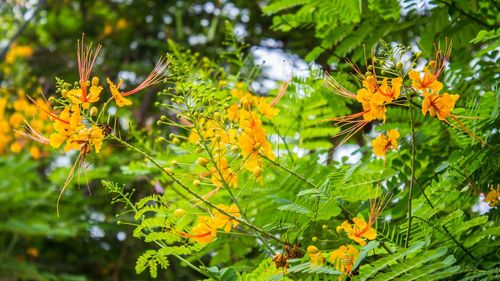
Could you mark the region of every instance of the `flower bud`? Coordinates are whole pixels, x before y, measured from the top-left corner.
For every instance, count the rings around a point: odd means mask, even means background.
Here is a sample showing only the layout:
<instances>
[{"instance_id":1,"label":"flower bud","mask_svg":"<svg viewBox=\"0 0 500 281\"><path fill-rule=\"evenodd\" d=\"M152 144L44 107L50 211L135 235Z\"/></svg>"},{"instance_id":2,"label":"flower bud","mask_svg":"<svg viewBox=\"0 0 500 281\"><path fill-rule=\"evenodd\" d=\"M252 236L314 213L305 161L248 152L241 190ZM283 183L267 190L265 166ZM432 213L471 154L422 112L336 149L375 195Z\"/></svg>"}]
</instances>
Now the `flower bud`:
<instances>
[{"instance_id":1,"label":"flower bud","mask_svg":"<svg viewBox=\"0 0 500 281\"><path fill-rule=\"evenodd\" d=\"M91 108L89 113L90 113L91 116L93 116L97 115L98 111L98 110L95 106Z\"/></svg>"},{"instance_id":2,"label":"flower bud","mask_svg":"<svg viewBox=\"0 0 500 281\"><path fill-rule=\"evenodd\" d=\"M183 217L186 213L186 211L185 210L181 208L177 208L174 212L174 214L175 216L181 218L179 217Z\"/></svg>"},{"instance_id":3,"label":"flower bud","mask_svg":"<svg viewBox=\"0 0 500 281\"><path fill-rule=\"evenodd\" d=\"M197 162L200 165L204 167L210 162L210 160L206 158L202 157L198 159Z\"/></svg>"},{"instance_id":4,"label":"flower bud","mask_svg":"<svg viewBox=\"0 0 500 281\"><path fill-rule=\"evenodd\" d=\"M194 188L195 187L199 187L201 183L199 180L194 180L193 183Z\"/></svg>"},{"instance_id":5,"label":"flower bud","mask_svg":"<svg viewBox=\"0 0 500 281\"><path fill-rule=\"evenodd\" d=\"M312 236L312 241L315 242L319 239L315 236L313 238ZM308 248L309 248L309 247L308 246Z\"/></svg>"},{"instance_id":6,"label":"flower bud","mask_svg":"<svg viewBox=\"0 0 500 281\"><path fill-rule=\"evenodd\" d=\"M95 76L92 78L92 82L91 85L94 86L98 86L99 82L99 78Z\"/></svg>"},{"instance_id":7,"label":"flower bud","mask_svg":"<svg viewBox=\"0 0 500 281\"><path fill-rule=\"evenodd\" d=\"M416 52L415 55L416 58L420 58L422 56L422 52Z\"/></svg>"},{"instance_id":8,"label":"flower bud","mask_svg":"<svg viewBox=\"0 0 500 281\"><path fill-rule=\"evenodd\" d=\"M328 228L328 226L326 225L322 225L322 229L325 230L329 229Z\"/></svg>"},{"instance_id":9,"label":"flower bud","mask_svg":"<svg viewBox=\"0 0 500 281\"><path fill-rule=\"evenodd\" d=\"M179 164L178 163L176 160L172 160L171 163L172 166L175 167Z\"/></svg>"},{"instance_id":10,"label":"flower bud","mask_svg":"<svg viewBox=\"0 0 500 281\"><path fill-rule=\"evenodd\" d=\"M400 70L403 68L403 64L400 60L396 65L396 67L399 71Z\"/></svg>"},{"instance_id":11,"label":"flower bud","mask_svg":"<svg viewBox=\"0 0 500 281\"><path fill-rule=\"evenodd\" d=\"M175 145L179 145L181 142L176 136L172 141L173 144Z\"/></svg>"},{"instance_id":12,"label":"flower bud","mask_svg":"<svg viewBox=\"0 0 500 281\"><path fill-rule=\"evenodd\" d=\"M258 167L254 169L253 174L256 178L260 177L262 173L262 169L259 167Z\"/></svg>"},{"instance_id":13,"label":"flower bud","mask_svg":"<svg viewBox=\"0 0 500 281\"><path fill-rule=\"evenodd\" d=\"M174 170L168 167L167 167L165 169L164 167L164 171L168 174L171 175L175 172L172 171Z\"/></svg>"},{"instance_id":14,"label":"flower bud","mask_svg":"<svg viewBox=\"0 0 500 281\"><path fill-rule=\"evenodd\" d=\"M315 246L311 245L307 247L307 252L310 254L315 254L319 252L319 249Z\"/></svg>"},{"instance_id":15,"label":"flower bud","mask_svg":"<svg viewBox=\"0 0 500 281\"><path fill-rule=\"evenodd\" d=\"M239 149L238 146L234 145L232 146L231 147L231 151L234 153L236 153L238 150Z\"/></svg>"}]
</instances>

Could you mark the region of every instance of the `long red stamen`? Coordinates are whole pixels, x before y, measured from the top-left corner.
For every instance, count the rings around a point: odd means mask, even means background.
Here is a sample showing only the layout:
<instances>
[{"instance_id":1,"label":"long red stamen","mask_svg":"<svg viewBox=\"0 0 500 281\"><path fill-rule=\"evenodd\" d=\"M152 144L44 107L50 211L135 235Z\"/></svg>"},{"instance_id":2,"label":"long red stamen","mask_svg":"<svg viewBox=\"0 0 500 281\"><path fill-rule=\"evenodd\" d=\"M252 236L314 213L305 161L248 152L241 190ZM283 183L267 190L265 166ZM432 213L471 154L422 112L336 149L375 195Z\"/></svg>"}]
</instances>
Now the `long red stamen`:
<instances>
[{"instance_id":1,"label":"long red stamen","mask_svg":"<svg viewBox=\"0 0 500 281\"><path fill-rule=\"evenodd\" d=\"M50 141L40 133L33 128L26 120L24 120L25 126L25 130L26 128L27 132L28 133L17 130L15 130L16 133L24 137L43 144L49 144Z\"/></svg>"},{"instance_id":2,"label":"long red stamen","mask_svg":"<svg viewBox=\"0 0 500 281\"><path fill-rule=\"evenodd\" d=\"M450 115L451 118L456 121L465 132L470 136L484 145L490 145L486 143L486 142L482 140L478 137L471 131L453 115ZM453 126L451 123L446 120L448 124L449 124Z\"/></svg>"},{"instance_id":3,"label":"long red stamen","mask_svg":"<svg viewBox=\"0 0 500 281\"><path fill-rule=\"evenodd\" d=\"M356 95L352 93L344 87L337 82L331 75L326 72L325 73L324 82L327 87L334 93L341 96L353 99L357 98L356 97Z\"/></svg>"},{"instance_id":4,"label":"long red stamen","mask_svg":"<svg viewBox=\"0 0 500 281\"><path fill-rule=\"evenodd\" d=\"M284 81L282 85L280 86L278 94L276 97L270 104L271 107L274 107L280 100L285 94L290 83L289 81Z\"/></svg>"},{"instance_id":5,"label":"long red stamen","mask_svg":"<svg viewBox=\"0 0 500 281\"><path fill-rule=\"evenodd\" d=\"M53 118L61 122L69 125L69 121L64 120L60 118L53 112L49 111L43 107L38 104L34 99L29 96L27 96L30 100L35 106L43 111L48 115ZM51 108L50 106L47 102L47 106L48 106L50 110Z\"/></svg>"},{"instance_id":6,"label":"long red stamen","mask_svg":"<svg viewBox=\"0 0 500 281\"><path fill-rule=\"evenodd\" d=\"M82 90L82 97L84 102L87 101L87 83L89 80L92 68L94 65L98 55L102 47L99 43L94 53L92 49L92 41L85 49L84 42L84 33L82 33L82 37L81 41L77 39L77 57L79 74L80 80L79 82L81 86Z\"/></svg>"},{"instance_id":7,"label":"long red stamen","mask_svg":"<svg viewBox=\"0 0 500 281\"><path fill-rule=\"evenodd\" d=\"M170 62L166 57L163 57L159 59L151 73L148 76L141 84L134 89L130 91L123 93L122 96L126 96L131 95L140 91L152 85L162 82L164 77L166 76L166 69L167 69Z\"/></svg>"}]
</instances>

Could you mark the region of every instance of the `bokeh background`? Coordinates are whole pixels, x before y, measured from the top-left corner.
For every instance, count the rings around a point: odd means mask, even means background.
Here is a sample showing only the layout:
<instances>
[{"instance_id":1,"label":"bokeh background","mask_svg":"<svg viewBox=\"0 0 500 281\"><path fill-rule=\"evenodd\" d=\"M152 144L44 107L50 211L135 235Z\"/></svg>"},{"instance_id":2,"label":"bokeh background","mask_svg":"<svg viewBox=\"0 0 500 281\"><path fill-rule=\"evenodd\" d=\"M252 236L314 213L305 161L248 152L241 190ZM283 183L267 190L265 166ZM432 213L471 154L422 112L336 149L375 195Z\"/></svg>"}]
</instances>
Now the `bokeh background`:
<instances>
[{"instance_id":1,"label":"bokeh background","mask_svg":"<svg viewBox=\"0 0 500 281\"><path fill-rule=\"evenodd\" d=\"M104 45L95 70L100 77L123 78L126 84L136 85L140 76L150 71L159 56L179 49L188 50L200 57L217 58L232 46L227 44L227 32L233 32L238 40L247 44L240 50L247 59L248 67L258 70L251 85L254 91L263 94L291 76L307 78L319 71L338 71L348 69L347 58L357 61L380 40L397 41L431 54L435 42L453 40L453 62L462 75L475 78L459 85L457 90L470 93L478 90L484 81L493 81L498 72L498 43L485 45L498 39L499 1L474 0L412 1L408 0L358 1L238 1L96 0L0 0L0 280L125 280L148 279L147 275L136 276L134 266L137 256L144 251L144 244L131 237L130 229L117 223L115 206L110 204L111 197L100 189L99 179L112 178L136 188L138 196L154 192L154 183L137 173L127 173L117 168L127 161L127 153L113 153L112 146L99 158L91 159L94 166L88 173L88 184L81 184L67 191L61 204L62 216L56 217L55 202L75 155L51 155L51 151L32 144L14 135L14 129L22 127L22 120L34 114L26 95L39 98L43 92L47 97L54 94L56 77L69 81L77 81L76 58L76 42L84 32L87 40ZM142 92L139 104L128 117L138 129L150 127L157 116L154 107L157 87ZM160 277L165 280L193 280L199 277L187 269L174 263ZM349 153L364 142L359 139L339 155L330 155L337 158L347 155L357 158ZM482 74L475 74L480 67Z\"/></svg>"}]
</instances>

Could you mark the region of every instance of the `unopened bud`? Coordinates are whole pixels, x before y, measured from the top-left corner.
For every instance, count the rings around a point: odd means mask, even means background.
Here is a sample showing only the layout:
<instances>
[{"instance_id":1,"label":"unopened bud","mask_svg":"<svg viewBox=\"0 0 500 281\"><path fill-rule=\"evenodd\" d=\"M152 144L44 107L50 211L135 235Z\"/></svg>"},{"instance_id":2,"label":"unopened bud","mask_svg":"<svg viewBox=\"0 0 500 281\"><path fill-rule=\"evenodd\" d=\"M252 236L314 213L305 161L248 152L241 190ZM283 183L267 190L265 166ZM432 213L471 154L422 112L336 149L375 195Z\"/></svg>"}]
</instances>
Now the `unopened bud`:
<instances>
[{"instance_id":1,"label":"unopened bud","mask_svg":"<svg viewBox=\"0 0 500 281\"><path fill-rule=\"evenodd\" d=\"M313 238L312 236L312 241L315 242L319 239L315 236Z\"/></svg>"},{"instance_id":2,"label":"unopened bud","mask_svg":"<svg viewBox=\"0 0 500 281\"><path fill-rule=\"evenodd\" d=\"M194 180L193 183L194 188L195 187L199 187L201 183L199 180Z\"/></svg>"},{"instance_id":3,"label":"unopened bud","mask_svg":"<svg viewBox=\"0 0 500 281\"><path fill-rule=\"evenodd\" d=\"M235 153L237 152L239 148L237 147L239 146L234 145L232 146L231 147L231 151Z\"/></svg>"},{"instance_id":4,"label":"unopened bud","mask_svg":"<svg viewBox=\"0 0 500 281\"><path fill-rule=\"evenodd\" d=\"M422 52L416 52L415 55L416 58L420 58L422 56Z\"/></svg>"},{"instance_id":5,"label":"unopened bud","mask_svg":"<svg viewBox=\"0 0 500 281\"><path fill-rule=\"evenodd\" d=\"M326 225L322 225L322 229L325 230L329 229L328 228L328 226Z\"/></svg>"},{"instance_id":6,"label":"unopened bud","mask_svg":"<svg viewBox=\"0 0 500 281\"><path fill-rule=\"evenodd\" d=\"M175 167L179 164L178 163L176 160L172 160L171 163L172 166Z\"/></svg>"},{"instance_id":7,"label":"unopened bud","mask_svg":"<svg viewBox=\"0 0 500 281\"><path fill-rule=\"evenodd\" d=\"M159 102L155 102L154 106L155 104L155 107L160 107L161 105L161 103Z\"/></svg>"},{"instance_id":8,"label":"unopened bud","mask_svg":"<svg viewBox=\"0 0 500 281\"><path fill-rule=\"evenodd\" d=\"M396 65L396 67L399 71L400 70L403 68L403 64L400 60Z\"/></svg>"},{"instance_id":9,"label":"unopened bud","mask_svg":"<svg viewBox=\"0 0 500 281\"><path fill-rule=\"evenodd\" d=\"M67 92L68 92L66 89L61 91L61 95L65 98L67 98ZM50 101L50 98L49 99Z\"/></svg>"},{"instance_id":10,"label":"unopened bud","mask_svg":"<svg viewBox=\"0 0 500 281\"><path fill-rule=\"evenodd\" d=\"M181 208L177 208L174 213L175 216L178 217L183 217L186 213L186 211L185 210Z\"/></svg>"},{"instance_id":11,"label":"unopened bud","mask_svg":"<svg viewBox=\"0 0 500 281\"><path fill-rule=\"evenodd\" d=\"M172 141L173 144L175 145L179 145L181 142L176 136Z\"/></svg>"},{"instance_id":12,"label":"unopened bud","mask_svg":"<svg viewBox=\"0 0 500 281\"><path fill-rule=\"evenodd\" d=\"M165 169L164 167L164 171L168 174L171 175L175 172L172 171L174 170L168 167L167 167Z\"/></svg>"},{"instance_id":13,"label":"unopened bud","mask_svg":"<svg viewBox=\"0 0 500 281\"><path fill-rule=\"evenodd\" d=\"M97 106L96 108L95 106L91 108L89 113L90 113L91 116L93 116L97 115L98 111Z\"/></svg>"},{"instance_id":14,"label":"unopened bud","mask_svg":"<svg viewBox=\"0 0 500 281\"><path fill-rule=\"evenodd\" d=\"M307 252L310 254L315 254L319 252L319 249L315 246L311 245L307 247Z\"/></svg>"},{"instance_id":15,"label":"unopened bud","mask_svg":"<svg viewBox=\"0 0 500 281\"><path fill-rule=\"evenodd\" d=\"M259 167L258 167L254 169L253 174L256 178L260 177L262 173L262 169Z\"/></svg>"},{"instance_id":16,"label":"unopened bud","mask_svg":"<svg viewBox=\"0 0 500 281\"><path fill-rule=\"evenodd\" d=\"M254 146L254 150L256 151L260 149L261 145L260 143L256 143Z\"/></svg>"},{"instance_id":17,"label":"unopened bud","mask_svg":"<svg viewBox=\"0 0 500 281\"><path fill-rule=\"evenodd\" d=\"M94 86L98 86L99 82L99 78L95 76L92 78L92 80L91 85Z\"/></svg>"},{"instance_id":18,"label":"unopened bud","mask_svg":"<svg viewBox=\"0 0 500 281\"><path fill-rule=\"evenodd\" d=\"M160 120L165 121L167 121L167 117L164 115L163 114L160 118Z\"/></svg>"},{"instance_id":19,"label":"unopened bud","mask_svg":"<svg viewBox=\"0 0 500 281\"><path fill-rule=\"evenodd\" d=\"M206 158L202 157L198 159L197 162L200 165L204 167L210 162L210 160Z\"/></svg>"}]
</instances>

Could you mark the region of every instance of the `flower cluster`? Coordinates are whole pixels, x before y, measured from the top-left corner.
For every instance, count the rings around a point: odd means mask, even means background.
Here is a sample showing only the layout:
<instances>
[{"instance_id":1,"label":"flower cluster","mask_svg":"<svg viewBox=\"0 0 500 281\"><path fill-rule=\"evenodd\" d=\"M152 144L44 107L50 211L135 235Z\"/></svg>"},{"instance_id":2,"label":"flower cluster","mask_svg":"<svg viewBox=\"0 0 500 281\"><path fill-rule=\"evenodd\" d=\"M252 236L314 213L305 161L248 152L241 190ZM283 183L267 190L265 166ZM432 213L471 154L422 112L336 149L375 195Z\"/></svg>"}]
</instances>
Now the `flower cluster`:
<instances>
[{"instance_id":1,"label":"flower cluster","mask_svg":"<svg viewBox=\"0 0 500 281\"><path fill-rule=\"evenodd\" d=\"M58 148L65 143L64 151L79 150L83 155L89 152L93 148L96 153L100 152L103 140L106 135L108 130L93 117L95 116L99 117L108 103L106 103L99 110L96 104L100 101L103 90L103 86L100 86L98 77L94 77L90 80L91 73L102 45L98 45L96 49L92 49L92 42L88 46L84 46L83 35L82 40L78 42L77 57L79 76L79 80L72 85L59 80L58 83L58 90L62 95L59 97L52 97L51 99L56 101L56 107L48 102L36 102L36 106L43 112L52 119L54 132L50 135L49 142L53 148ZM119 86L114 85L108 78L109 89L114 100L119 107L132 104L132 102L124 98L141 90L150 85L159 83L165 74L164 72L169 63L162 58L156 66L152 73L136 88L130 91L123 93L119 92ZM52 109L57 107L58 110Z\"/></svg>"},{"instance_id":2,"label":"flower cluster","mask_svg":"<svg viewBox=\"0 0 500 281\"><path fill-rule=\"evenodd\" d=\"M278 112L272 101L268 103L265 97L259 97L251 94L244 83L236 83L235 87L230 90L231 98L237 101L226 107L219 105L212 105L210 109L215 111L209 114L192 114L189 118L190 130L188 138L188 142L197 146L200 152L205 151L205 155L197 160L197 164L205 168L206 172L201 174L201 179L210 178L210 182L215 188L215 192L224 187L238 188L238 175L241 170L246 170L252 173L255 178L261 179L264 158L275 159L271 144L267 139L262 117L273 118Z\"/></svg>"},{"instance_id":3,"label":"flower cluster","mask_svg":"<svg viewBox=\"0 0 500 281\"><path fill-rule=\"evenodd\" d=\"M410 56L403 56L401 50L390 50L390 57L372 58L372 64L368 66L366 73L362 73L355 65L354 68L360 78L362 86L355 94L346 89L329 75L325 81L327 86L336 94L355 100L360 103L362 108L361 112L345 116L327 119L343 129L337 136L344 136L339 145L344 143L355 134L365 127L369 122L377 120L385 122L388 105L413 107L412 98L422 96L421 112L425 116L428 112L431 117L436 117L455 127L447 118L453 119L464 131L477 140L484 143L479 139L458 120L458 116L452 114L456 101L460 98L459 94L440 93L444 85L438 79L443 72L449 59L451 48L449 45L445 52L437 51L435 59L429 62L422 71L417 71L415 61L420 57L420 53L416 53ZM389 130L387 135L382 134L372 141L373 151L376 156L385 157L386 152L391 149L397 150L399 134L396 130ZM411 57L415 59L411 62L403 62L403 57ZM397 62L387 64L384 59ZM383 74L388 76L380 76L377 71ZM374 62L378 62L381 66L376 66Z\"/></svg>"},{"instance_id":4,"label":"flower cluster","mask_svg":"<svg viewBox=\"0 0 500 281\"><path fill-rule=\"evenodd\" d=\"M83 35L77 46L77 59L79 79L72 84L66 83L61 80L57 80L57 91L62 95L58 97L51 97L49 101L45 100L34 101L35 106L52 121L53 132L49 138L44 137L36 122L26 125L31 130L23 135L33 140L58 148L64 144L64 151L76 150L80 152L62 190L69 184L78 165L85 163L85 156L92 151L99 154L104 139L110 132L110 127L99 122L99 118L103 115L109 102L114 99L118 108L133 103L125 97L136 93L149 86L163 81L168 62L165 58L160 59L154 69L144 81L134 89L123 93L119 89L121 82L117 86L107 78L112 98L102 105L99 105L104 88L100 85L98 76L90 79L93 66L95 65L101 46L100 44L94 49L91 42L88 46L84 45Z\"/></svg>"},{"instance_id":5,"label":"flower cluster","mask_svg":"<svg viewBox=\"0 0 500 281\"><path fill-rule=\"evenodd\" d=\"M11 99L7 89L3 89L0 99L0 155L10 151L14 153L18 153L27 148L29 152L34 159L38 159L46 154L42 146L36 143L29 143L25 137L33 138L39 142L46 144L49 141L40 134L34 132L40 132L46 134L52 132L52 125L49 120L49 116L43 112L37 112L36 105L29 101L29 98L23 90L19 90L14 100ZM42 103L44 99L38 99L34 103ZM31 120L30 124L25 120Z\"/></svg>"},{"instance_id":6,"label":"flower cluster","mask_svg":"<svg viewBox=\"0 0 500 281\"><path fill-rule=\"evenodd\" d=\"M385 197L379 200L375 199L370 201L370 212L367 222L361 214L360 214L352 219L352 223L346 220L341 225L336 227L337 233L345 232L348 238L359 245L354 244L341 245L340 247L328 254L322 252L315 246L311 245L307 247L308 256L312 266L323 265L325 262L325 254L328 255L328 260L337 270L341 272L341 276L351 274L355 262L359 256L360 251L359 246L364 247L367 243L367 241L375 240L377 237L377 232L373 227L388 200ZM324 228L328 228L325 224Z\"/></svg>"}]
</instances>

